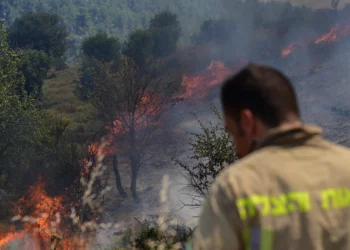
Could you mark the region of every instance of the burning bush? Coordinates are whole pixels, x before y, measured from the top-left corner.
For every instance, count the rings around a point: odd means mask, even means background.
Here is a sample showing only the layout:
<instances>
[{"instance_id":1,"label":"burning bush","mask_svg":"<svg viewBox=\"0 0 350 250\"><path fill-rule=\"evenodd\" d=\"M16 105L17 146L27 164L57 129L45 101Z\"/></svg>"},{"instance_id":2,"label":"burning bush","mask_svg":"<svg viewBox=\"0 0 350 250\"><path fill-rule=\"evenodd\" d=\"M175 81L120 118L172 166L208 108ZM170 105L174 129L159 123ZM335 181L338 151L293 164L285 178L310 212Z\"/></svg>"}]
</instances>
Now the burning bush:
<instances>
[{"instance_id":1,"label":"burning bush","mask_svg":"<svg viewBox=\"0 0 350 250\"><path fill-rule=\"evenodd\" d=\"M89 174L84 174L81 180L81 184L84 190L81 198L72 202L69 196L59 195L61 196L49 196L46 191L46 184L43 179L39 179L35 185L29 187L25 196L21 197L18 201L14 203L14 214L16 214L12 221L20 221L19 227L12 226L4 232L0 233L0 247L14 240L22 238L26 235L30 235L33 239L30 247L36 249L48 249L51 244L51 249L86 249L98 229L107 225L99 223L99 216L102 210L101 202L104 194L108 189L108 187L104 188L96 189L96 185L105 172L105 168L102 164L103 156L99 154L95 163L89 162L86 169L93 167Z\"/></svg>"}]
</instances>

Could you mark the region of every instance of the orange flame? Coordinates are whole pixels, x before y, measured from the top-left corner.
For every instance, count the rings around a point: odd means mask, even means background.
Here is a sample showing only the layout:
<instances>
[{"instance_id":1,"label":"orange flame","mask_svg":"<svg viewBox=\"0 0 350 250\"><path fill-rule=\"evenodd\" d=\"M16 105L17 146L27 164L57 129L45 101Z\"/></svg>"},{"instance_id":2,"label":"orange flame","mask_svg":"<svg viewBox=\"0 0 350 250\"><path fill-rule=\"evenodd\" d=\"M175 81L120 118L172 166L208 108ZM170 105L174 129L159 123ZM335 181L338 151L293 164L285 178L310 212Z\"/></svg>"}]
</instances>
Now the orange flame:
<instances>
[{"instance_id":1,"label":"orange flame","mask_svg":"<svg viewBox=\"0 0 350 250\"><path fill-rule=\"evenodd\" d=\"M332 27L330 31L329 32L322 35L322 36L315 40L315 43L318 44L322 42L329 42L327 43L335 42L341 38L346 36L350 35L350 25L348 25L344 27L339 27L341 26L337 24L336 26Z\"/></svg>"},{"instance_id":2,"label":"orange flame","mask_svg":"<svg viewBox=\"0 0 350 250\"><path fill-rule=\"evenodd\" d=\"M41 180L28 189L28 194L17 201L15 205L15 213L22 217L23 215L30 214L30 218L35 218L34 221L25 223L24 230L17 232L15 228L12 228L2 235L0 232L0 247L14 240L23 238L25 234L29 234L33 236L36 241L47 246L52 236L56 234L60 235L64 234L63 239L58 246L64 250L77 249L77 245L82 249L86 249L87 242L85 239L70 237L68 229L62 231L59 227L59 223L55 223L57 213L67 216L66 210L62 203L63 196L51 197L45 192L45 183ZM103 144L99 142L93 142L88 146L87 155L83 160L83 167L81 171L81 176L86 176L90 174L96 163L97 158L103 155L110 155L115 153L116 147L113 143L116 136L124 135L129 132L129 124L125 124L118 120L113 122L113 126L107 128L109 133L107 141ZM136 130L138 131L150 125L157 126L158 124L156 117L164 108L155 93L152 92L148 93L143 93L137 106L132 118ZM130 114L126 114L127 120L131 120Z\"/></svg>"},{"instance_id":3,"label":"orange flame","mask_svg":"<svg viewBox=\"0 0 350 250\"><path fill-rule=\"evenodd\" d=\"M160 122L156 119L158 115L167 108L161 105L157 96L151 90L142 94L140 92L141 98L134 112L129 114L125 114L125 118L123 122L119 120L115 120L111 125L107 127L108 133L107 141L101 150L102 144L98 142L94 142L89 145L88 151L88 155L94 155L97 157L103 154L105 156L115 154L119 147L114 142L116 137L124 135L128 133L131 126L131 121L133 121L136 132L137 132L149 126L158 126ZM236 64L229 68L222 61L212 61L208 67L204 71L197 75L190 76L184 75L181 85L183 88L183 93L176 98L192 98L196 99L203 98L208 95L209 92L212 87L220 83L235 72L235 71L248 61L244 60L239 60ZM90 171L90 167L88 163L89 159L85 159L84 162L83 176Z\"/></svg>"},{"instance_id":4,"label":"orange flame","mask_svg":"<svg viewBox=\"0 0 350 250\"><path fill-rule=\"evenodd\" d=\"M20 198L15 204L14 212L21 218L24 225L24 229L19 231L13 226L8 229L6 233L0 233L0 247L4 246L10 242L23 238L27 233L33 237L35 246L31 246L32 249L36 249L38 245L44 246L45 248L49 248L51 237L56 234L63 236L64 239L60 242L58 249L77 249L78 246L82 246L78 241L70 236L68 228L61 228L61 220L59 215L68 216L62 203L63 196L51 197L46 193L45 188L46 184L40 179L37 183L29 187L26 196Z\"/></svg>"},{"instance_id":5,"label":"orange flame","mask_svg":"<svg viewBox=\"0 0 350 250\"><path fill-rule=\"evenodd\" d=\"M332 43L337 41L342 38L350 35L350 25L347 25L342 27L338 24L333 27L328 32L323 34L319 37L310 41L309 39L303 40L305 41L300 41L294 42L288 45L286 48L282 49L281 54L282 57L286 57L293 53L295 51L304 47L308 44L311 43L315 44L326 43Z\"/></svg>"},{"instance_id":6,"label":"orange flame","mask_svg":"<svg viewBox=\"0 0 350 250\"><path fill-rule=\"evenodd\" d=\"M240 67L247 61L241 60L232 69L227 67L223 62L219 61L212 61L208 67L202 72L196 75L188 76L184 74L181 85L183 88L183 94L178 97L182 98L186 98L187 99L191 97L195 99L200 99L206 97L209 93L211 88L219 84L225 80L225 79L231 75Z\"/></svg>"},{"instance_id":7,"label":"orange flame","mask_svg":"<svg viewBox=\"0 0 350 250\"><path fill-rule=\"evenodd\" d=\"M302 47L300 46L302 45L298 45L300 44L296 42L291 44L287 47L288 48L283 49L281 55L282 53L282 57L286 57L292 53L296 50Z\"/></svg>"},{"instance_id":8,"label":"orange flame","mask_svg":"<svg viewBox=\"0 0 350 250\"><path fill-rule=\"evenodd\" d=\"M17 240L23 237L25 233L24 231L18 232L17 233L14 226L11 226L8 231L10 231L5 233L0 233L0 247L4 246L10 242Z\"/></svg>"},{"instance_id":9,"label":"orange flame","mask_svg":"<svg viewBox=\"0 0 350 250\"><path fill-rule=\"evenodd\" d=\"M136 106L136 110L132 113L125 113L126 121L115 120L110 126L107 126L108 133L106 142L103 144L96 142L91 143L88 147L88 159L84 159L84 163L83 176L88 173L90 168L88 163L91 159L89 158L96 158L102 155L107 156L115 154L118 149L119 145L115 145L115 139L116 137L124 135L128 133L131 126L131 121L133 121L136 132L140 131L150 126L158 126L159 122L156 118L166 107L161 105L157 96L149 91L150 92L141 94L140 100Z\"/></svg>"},{"instance_id":10,"label":"orange flame","mask_svg":"<svg viewBox=\"0 0 350 250\"><path fill-rule=\"evenodd\" d=\"M17 214L22 216L29 213L31 217L36 218L36 223L26 223L26 230L29 232L34 232L38 231L41 237L48 238L50 237L59 230L56 226L54 227L50 226L52 221L56 221L55 214L59 212L60 214L64 213L64 208L62 204L63 197L58 196L52 198L48 196L45 190L46 185L41 179L34 185L29 187L27 197L23 197L18 200L15 205L15 211Z\"/></svg>"}]
</instances>

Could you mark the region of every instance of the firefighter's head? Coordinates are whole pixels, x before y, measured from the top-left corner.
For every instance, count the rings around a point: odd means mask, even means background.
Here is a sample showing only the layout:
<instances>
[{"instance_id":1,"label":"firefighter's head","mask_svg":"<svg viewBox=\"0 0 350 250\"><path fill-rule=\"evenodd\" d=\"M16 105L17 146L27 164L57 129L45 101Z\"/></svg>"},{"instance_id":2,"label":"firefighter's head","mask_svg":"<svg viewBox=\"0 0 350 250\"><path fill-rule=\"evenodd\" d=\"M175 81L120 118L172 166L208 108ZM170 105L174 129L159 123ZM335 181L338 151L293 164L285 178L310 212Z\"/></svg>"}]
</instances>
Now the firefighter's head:
<instances>
[{"instance_id":1,"label":"firefighter's head","mask_svg":"<svg viewBox=\"0 0 350 250\"><path fill-rule=\"evenodd\" d=\"M269 130L275 127L301 124L300 115L297 99L294 88L288 78L276 69L266 66L250 64L235 75L225 81L221 90L221 100L223 108L226 128L233 138L236 145L236 153L238 157L243 157L251 152L258 140L264 138Z\"/></svg>"}]
</instances>

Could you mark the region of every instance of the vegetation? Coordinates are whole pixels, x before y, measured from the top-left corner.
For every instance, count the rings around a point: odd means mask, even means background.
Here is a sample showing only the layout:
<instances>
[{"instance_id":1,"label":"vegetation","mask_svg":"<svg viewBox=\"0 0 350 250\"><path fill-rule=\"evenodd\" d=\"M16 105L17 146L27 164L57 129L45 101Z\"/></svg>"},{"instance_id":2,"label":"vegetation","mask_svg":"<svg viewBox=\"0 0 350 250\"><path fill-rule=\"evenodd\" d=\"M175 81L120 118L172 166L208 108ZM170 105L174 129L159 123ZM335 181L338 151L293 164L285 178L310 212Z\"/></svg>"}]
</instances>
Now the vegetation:
<instances>
[{"instance_id":1,"label":"vegetation","mask_svg":"<svg viewBox=\"0 0 350 250\"><path fill-rule=\"evenodd\" d=\"M155 46L155 42L153 38L152 33L148 30L143 30L139 29L130 33L127 39L124 44L123 54L128 57L133 59L133 60L139 67L143 67L146 66L148 60L153 57L153 53Z\"/></svg>"},{"instance_id":2,"label":"vegetation","mask_svg":"<svg viewBox=\"0 0 350 250\"><path fill-rule=\"evenodd\" d=\"M154 43L154 47L153 52L155 57L161 57L168 56L176 50L177 43L180 37L181 31L180 22L179 24L178 17L174 13L168 12L162 12L153 17L150 22L150 27L149 29L153 37Z\"/></svg>"},{"instance_id":3,"label":"vegetation","mask_svg":"<svg viewBox=\"0 0 350 250\"><path fill-rule=\"evenodd\" d=\"M19 53L23 55L23 64L18 68L24 76L25 80L24 90L30 95L35 94L37 99L42 99L42 89L43 81L47 76L48 72L53 64L57 68L62 68L65 64L66 41L67 34L65 26L61 25L58 15L39 12L40 13L27 13L21 17L16 19L12 25L8 28L8 35L10 44L13 49L19 49L23 50Z\"/></svg>"},{"instance_id":4,"label":"vegetation","mask_svg":"<svg viewBox=\"0 0 350 250\"><path fill-rule=\"evenodd\" d=\"M197 118L197 121L201 129L201 133L189 133L190 137L189 142L191 155L189 157L186 161L182 161L175 159L173 160L184 170L190 189L195 192L191 194L192 198L192 204L185 204L191 206L201 206L203 199L208 193L211 185L217 175L222 169L230 164L234 163L237 159L235 155L235 148L233 143L231 137L225 129L222 123L222 118L217 109L213 105L212 110L219 121L215 125L210 121L207 127L202 121ZM193 159L195 163L188 164L189 162L193 162Z\"/></svg>"},{"instance_id":5,"label":"vegetation","mask_svg":"<svg viewBox=\"0 0 350 250\"><path fill-rule=\"evenodd\" d=\"M218 20L207 20L203 22L200 28L200 32L192 37L192 42L195 44L207 43L212 41L220 43L227 43L228 41L233 42L234 34L235 34L236 26L234 22L230 20L220 19Z\"/></svg>"},{"instance_id":6,"label":"vegetation","mask_svg":"<svg viewBox=\"0 0 350 250\"><path fill-rule=\"evenodd\" d=\"M83 100L88 100L88 97L94 89L94 84L96 76L99 74L99 65L102 64L108 65L111 70L117 70L120 58L120 52L121 46L118 39L112 37L108 37L107 33L100 33L93 36L85 39L82 44L83 57L82 58L81 66L78 72L79 76L79 81L75 81L76 85L76 94Z\"/></svg>"},{"instance_id":7,"label":"vegetation","mask_svg":"<svg viewBox=\"0 0 350 250\"><path fill-rule=\"evenodd\" d=\"M95 59L99 61L106 62L116 61L116 63L119 59L120 51L120 44L117 38L110 37L105 33L99 33L94 36L87 38L83 41L82 46L83 55L87 57L89 58L87 59Z\"/></svg>"},{"instance_id":8,"label":"vegetation","mask_svg":"<svg viewBox=\"0 0 350 250\"><path fill-rule=\"evenodd\" d=\"M43 146L46 142L50 140L47 129L43 125L45 116L44 113L36 109L34 101L32 97L27 95L23 90L24 86L24 76L18 73L23 64L21 57L18 53L10 49L8 45L6 32L2 23L0 23L0 89L0 115L1 125L0 160L1 164L0 173L0 188L3 188L16 190L18 187L17 182L22 181L28 167L23 160L29 156L33 159L40 156L39 148Z\"/></svg>"},{"instance_id":9,"label":"vegetation","mask_svg":"<svg viewBox=\"0 0 350 250\"><path fill-rule=\"evenodd\" d=\"M166 112L171 108L172 99L171 98L177 89L177 84L167 77L159 74L159 68L154 60L149 61L146 67L141 68L129 58L125 57L121 61L120 69L116 72L110 70L110 68L103 64L99 70L99 76L95 80L95 88L90 100L99 112L99 116L107 127L112 131L122 145L120 151L126 150L130 164L132 173L131 182L131 192L135 200L139 200L136 190L137 175L148 150L152 145L153 137L159 127L161 121Z\"/></svg>"},{"instance_id":10,"label":"vegetation","mask_svg":"<svg viewBox=\"0 0 350 250\"><path fill-rule=\"evenodd\" d=\"M215 0L207 0L203 1L197 0L191 2L183 1L175 3L172 1L164 1L158 0L154 1L126 0L115 0L100 1L96 0L88 1L66 0L50 0L42 1L36 0L8 1L2 1L0 8L0 17L5 12L6 21L11 23L26 12L35 11L41 11L55 13L62 17L63 21L69 28L69 33L80 36L93 35L100 31L105 31L110 34L123 36L126 35L135 28L146 28L148 21L156 14L167 9L181 16L181 23L186 24L190 30L196 27L196 22L202 18L207 18L214 17L220 9Z\"/></svg>"},{"instance_id":11,"label":"vegetation","mask_svg":"<svg viewBox=\"0 0 350 250\"><path fill-rule=\"evenodd\" d=\"M49 56L44 52L35 50L27 49L22 51L23 55L23 62L19 70L23 75L25 80L24 89L28 95L36 95L37 100L42 98L42 90L43 82L47 77L47 75L50 69L51 61Z\"/></svg>"},{"instance_id":12,"label":"vegetation","mask_svg":"<svg viewBox=\"0 0 350 250\"><path fill-rule=\"evenodd\" d=\"M109 146L105 163L114 173L117 188L122 199L129 199L122 168L130 169L130 190L133 200L141 201L137 187L141 168L151 159L159 158L166 150L173 150L168 143L172 136L172 121L169 113L179 101L183 101L181 81L184 74L191 75L208 66L211 60L222 60L228 69L235 68L235 61L241 58L264 60L277 60L283 64L288 59L281 59L281 50L292 41L302 38L304 34L322 34L330 29L336 21L342 24L350 21L350 4L343 9L338 8L339 1L332 1L332 9L316 10L280 2L242 1L217 0L171 1L112 0L103 1L57 0L17 0L0 2L0 16L6 20L7 32L1 23L0 33L0 220L8 219L12 214L11 204L24 194L29 185L35 183L40 175L48 182L47 191L50 196L65 194L65 204L73 203L76 226L80 228L92 220L98 220L110 172L98 165L101 160L100 139L105 137ZM189 206L200 206L217 174L225 167L235 161L234 146L230 137L224 129L218 111L214 108L218 123L197 120L202 131L189 134L190 155L188 159L173 159L184 171L191 189L193 201ZM161 217L153 221L139 221L134 229L125 231L121 246L146 249L155 244L167 248L176 243L181 247L191 233L191 229ZM170 224L167 232L162 225L162 219ZM192 45L184 43L192 38ZM64 65L75 61L75 65Z\"/></svg>"},{"instance_id":13,"label":"vegetation","mask_svg":"<svg viewBox=\"0 0 350 250\"><path fill-rule=\"evenodd\" d=\"M44 177L50 181L49 191L55 190L54 193L59 193L68 188L72 188L71 198L77 199L75 195L79 194L79 183L75 183L80 177L82 165L81 159L86 156L88 148L86 144L91 140L91 135L84 133L77 134L68 128L68 122L58 117L53 117L51 113L40 109L37 105L35 95L29 95L25 90L26 82L32 78L25 79L22 71L27 74L28 61L17 51L11 50L8 45L6 31L1 23L0 32L0 77L1 99L0 104L1 128L1 133L2 139L0 143L1 154L0 159L1 164L0 171L0 189L5 190L9 193L12 198L16 199L23 194L27 186L32 184L37 181L40 176ZM32 51L25 51L25 53L37 53ZM68 185L61 185L67 181ZM36 71L32 68L28 68L31 70ZM29 63L35 63L34 60ZM96 130L93 135L96 136Z\"/></svg>"},{"instance_id":14,"label":"vegetation","mask_svg":"<svg viewBox=\"0 0 350 250\"><path fill-rule=\"evenodd\" d=\"M146 250L157 249L163 246L162 250L163 249L174 249L175 246L178 246L175 249L183 249L185 244L191 235L192 233L192 229L184 225L173 225L165 231L162 230L160 225L158 225L156 220L146 220L142 221L137 221L137 224L133 228L129 228L124 234L119 244L121 247L116 249L126 248L129 249L136 246L136 249L144 249ZM164 223L170 224L170 220Z\"/></svg>"},{"instance_id":15,"label":"vegetation","mask_svg":"<svg viewBox=\"0 0 350 250\"><path fill-rule=\"evenodd\" d=\"M31 49L44 52L48 55L54 58L58 58L63 56L66 50L66 40L67 34L66 27L60 23L60 18L57 14L42 13L44 12L34 13L30 12L25 14L21 17L15 20L11 26L9 30L9 37L10 43L12 48Z\"/></svg>"}]
</instances>

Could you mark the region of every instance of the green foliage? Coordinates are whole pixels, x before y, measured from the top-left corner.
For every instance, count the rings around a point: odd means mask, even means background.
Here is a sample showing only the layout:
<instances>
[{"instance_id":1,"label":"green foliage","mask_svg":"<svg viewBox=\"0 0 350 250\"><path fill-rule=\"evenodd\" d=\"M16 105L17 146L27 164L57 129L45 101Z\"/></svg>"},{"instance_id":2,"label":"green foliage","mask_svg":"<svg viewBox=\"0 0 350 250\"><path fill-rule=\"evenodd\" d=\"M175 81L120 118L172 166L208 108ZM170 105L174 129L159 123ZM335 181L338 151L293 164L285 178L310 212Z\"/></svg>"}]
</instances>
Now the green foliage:
<instances>
[{"instance_id":1,"label":"green foliage","mask_svg":"<svg viewBox=\"0 0 350 250\"><path fill-rule=\"evenodd\" d=\"M83 144L88 140L86 136L67 130L67 123L58 118L54 118L45 111L39 110L35 104L35 99L24 91L25 85L25 79L21 73L21 69L28 67L28 74L31 74L31 66L27 65L24 57L16 51L10 49L7 40L6 31L1 23L0 30L0 127L0 189L10 190L12 194L21 193L26 186L36 179L40 175L50 178L51 187L66 187L73 184L73 180L76 180L80 173L81 159L86 154L87 146ZM24 54L40 58L46 54L42 52L27 50ZM63 180L68 180L68 184L62 185ZM78 147L76 143L78 140L82 146ZM17 95L20 90L22 95Z\"/></svg>"},{"instance_id":2,"label":"green foliage","mask_svg":"<svg viewBox=\"0 0 350 250\"><path fill-rule=\"evenodd\" d=\"M105 62L118 61L120 56L120 49L121 47L118 39L111 37L110 37L105 33L99 33L94 36L85 39L82 44L82 50L85 56L101 61Z\"/></svg>"},{"instance_id":3,"label":"green foliage","mask_svg":"<svg viewBox=\"0 0 350 250\"><path fill-rule=\"evenodd\" d=\"M92 92L94 89L96 76L100 73L100 67L102 63L96 59L85 57L83 57L81 66L78 71L79 79L79 81L75 81L76 85L75 93L80 99L84 101L88 100L89 96Z\"/></svg>"},{"instance_id":4,"label":"green foliage","mask_svg":"<svg viewBox=\"0 0 350 250\"><path fill-rule=\"evenodd\" d=\"M147 61L153 58L160 57L168 56L176 50L177 43L180 37L181 30L177 15L173 13L169 12L161 12L153 17L150 22L150 27L146 30L138 29L130 33L127 39L124 44L123 53L126 56L133 59L136 64L140 67L145 67Z\"/></svg>"},{"instance_id":5,"label":"green foliage","mask_svg":"<svg viewBox=\"0 0 350 250\"><path fill-rule=\"evenodd\" d=\"M152 57L155 44L154 41L151 31L138 29L130 33L125 43L124 44L123 54L133 59L136 64L140 67L144 67L148 59Z\"/></svg>"},{"instance_id":6,"label":"green foliage","mask_svg":"<svg viewBox=\"0 0 350 250\"><path fill-rule=\"evenodd\" d=\"M6 21L10 24L17 18L27 12L34 11L40 11L58 14L62 18L63 22L69 29L69 34L81 37L93 35L100 31L105 31L109 34L116 36L127 36L128 33L136 28L147 28L147 25L152 16L162 11L167 10L171 11L179 15L181 23L186 24L184 27L188 36L194 31L202 20L217 17L222 13L222 7L218 5L216 0L199 0L187 1L157 0L91 0L87 1L83 0L5 0L0 3L1 16L4 11L6 14Z\"/></svg>"},{"instance_id":7,"label":"green foliage","mask_svg":"<svg viewBox=\"0 0 350 250\"><path fill-rule=\"evenodd\" d=\"M194 35L193 40L194 44L200 44L209 42L214 41L214 42L223 43L232 42L235 33L236 27L235 23L231 20L220 19L218 20L207 20L202 23L199 34Z\"/></svg>"},{"instance_id":8,"label":"green foliage","mask_svg":"<svg viewBox=\"0 0 350 250\"><path fill-rule=\"evenodd\" d=\"M236 161L237 159L234 153L235 151L235 147L230 136L223 126L221 117L217 109L213 106L213 111L219 122L213 124L210 120L209 126L205 126L197 117L197 121L201 129L201 133L189 133L190 137L188 143L190 147L191 156L189 158L189 162L195 162L194 164L174 159L177 164L185 171L185 175L189 181L189 185L196 193L193 198L196 203L191 205L197 206L196 205L200 206L203 197L207 195L213 181L220 171L228 165Z\"/></svg>"},{"instance_id":9,"label":"green foliage","mask_svg":"<svg viewBox=\"0 0 350 250\"><path fill-rule=\"evenodd\" d=\"M96 60L85 58L84 58L82 62L81 67L78 71L79 78L79 82L75 82L77 83L75 92L78 97L82 100L86 101L93 90L94 88L94 78L98 72L99 68L99 62Z\"/></svg>"},{"instance_id":10,"label":"green foliage","mask_svg":"<svg viewBox=\"0 0 350 250\"><path fill-rule=\"evenodd\" d=\"M16 19L12 25L9 30L9 38L12 48L30 49L34 50L43 51L50 56L58 58L63 56L66 50L66 42L67 34L66 27L60 23L60 19L58 15L41 12L35 13L25 13L22 17Z\"/></svg>"},{"instance_id":11,"label":"green foliage","mask_svg":"<svg viewBox=\"0 0 350 250\"><path fill-rule=\"evenodd\" d=\"M20 70L23 75L25 79L24 90L30 95L35 94L40 100L42 96L42 89L43 81L47 76L47 74L51 67L51 61L49 56L45 52L28 49L22 51L24 58L23 63L20 68Z\"/></svg>"},{"instance_id":12,"label":"green foliage","mask_svg":"<svg viewBox=\"0 0 350 250\"><path fill-rule=\"evenodd\" d=\"M81 66L78 71L79 77L79 82L76 82L76 88L75 92L78 97L82 100L86 101L91 93L94 89L95 79L100 72L99 69L102 64L108 65L109 68L114 71L118 69L118 66L120 58L120 52L121 46L119 40L115 38L109 36L105 33L99 33L94 36L87 38L83 41L82 46L83 56Z\"/></svg>"},{"instance_id":13,"label":"green foliage","mask_svg":"<svg viewBox=\"0 0 350 250\"><path fill-rule=\"evenodd\" d=\"M154 52L153 52L156 57L161 57L168 56L176 50L177 43L180 37L181 31L180 23L176 14L166 11L158 14L153 17L150 22L150 26L149 30L151 31L154 41Z\"/></svg>"},{"instance_id":14,"label":"green foliage","mask_svg":"<svg viewBox=\"0 0 350 250\"><path fill-rule=\"evenodd\" d=\"M24 79L19 70L22 65L21 56L16 52L11 50L8 45L6 32L1 22L0 27L0 119L0 184L0 188L9 187L15 188L15 182L21 180L27 168L28 156L34 159L39 156L40 152L39 147L46 141L51 141L47 134L48 130L42 125L45 118L45 114L41 111L37 110L34 104L34 100L23 91L21 90L24 85ZM22 92L23 96L18 96L18 91Z\"/></svg>"}]
</instances>

